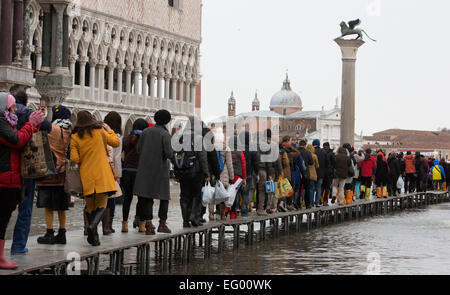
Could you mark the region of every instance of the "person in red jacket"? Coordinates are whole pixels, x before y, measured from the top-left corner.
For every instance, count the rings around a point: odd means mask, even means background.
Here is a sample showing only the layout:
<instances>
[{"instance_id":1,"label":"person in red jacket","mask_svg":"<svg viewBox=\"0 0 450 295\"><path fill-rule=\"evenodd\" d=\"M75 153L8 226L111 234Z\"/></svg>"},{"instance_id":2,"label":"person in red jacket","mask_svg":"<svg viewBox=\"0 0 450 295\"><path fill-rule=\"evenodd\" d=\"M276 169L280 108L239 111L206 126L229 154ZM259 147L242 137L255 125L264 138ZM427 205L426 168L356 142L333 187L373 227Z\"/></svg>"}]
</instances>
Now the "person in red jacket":
<instances>
[{"instance_id":1,"label":"person in red jacket","mask_svg":"<svg viewBox=\"0 0 450 295\"><path fill-rule=\"evenodd\" d=\"M406 156L403 160L405 164L405 194L406 192L410 193L414 191L414 189L416 181L417 176L415 166L415 159L411 152L412 151L408 151Z\"/></svg>"},{"instance_id":2,"label":"person in red jacket","mask_svg":"<svg viewBox=\"0 0 450 295\"><path fill-rule=\"evenodd\" d=\"M0 269L15 269L19 266L15 263L7 261L4 256L5 238L6 229L12 213L21 201L21 195L20 191L23 184L23 180L21 176L20 161L20 151L31 138L32 134L39 131L38 127L44 119L44 114L40 111L32 113L29 120L18 133L16 127L18 119L15 114L17 109L14 97L7 93L0 93Z\"/></svg>"},{"instance_id":3,"label":"person in red jacket","mask_svg":"<svg viewBox=\"0 0 450 295\"><path fill-rule=\"evenodd\" d=\"M376 166L376 162L375 158L371 155L371 149L367 149L366 152L364 161L357 164L361 167L361 195L365 195L365 200L370 201L371 186L372 184L373 171Z\"/></svg>"}]
</instances>

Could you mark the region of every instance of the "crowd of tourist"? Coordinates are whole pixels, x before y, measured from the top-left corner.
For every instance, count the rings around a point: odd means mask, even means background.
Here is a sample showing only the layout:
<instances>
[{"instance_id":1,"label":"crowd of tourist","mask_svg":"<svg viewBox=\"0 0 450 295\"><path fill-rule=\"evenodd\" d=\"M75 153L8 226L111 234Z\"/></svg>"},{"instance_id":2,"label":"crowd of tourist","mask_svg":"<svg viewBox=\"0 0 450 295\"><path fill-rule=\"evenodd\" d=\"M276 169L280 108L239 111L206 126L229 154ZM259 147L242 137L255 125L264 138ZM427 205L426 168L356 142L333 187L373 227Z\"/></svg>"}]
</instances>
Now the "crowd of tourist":
<instances>
[{"instance_id":1,"label":"crowd of tourist","mask_svg":"<svg viewBox=\"0 0 450 295\"><path fill-rule=\"evenodd\" d=\"M171 120L171 114L164 109L155 113L155 125L142 119L135 120L130 134L123 134L121 116L115 112L109 113L101 123L87 111L78 112L76 123L71 121L71 111L61 104L52 108L51 121L45 119L45 105L33 113L27 106L26 92L18 92L15 97L7 93L0 94L0 269L15 269L18 265L4 258L5 235L12 213L19 207L11 250L11 254L26 254L35 193L37 189L36 207L45 209L46 233L37 239L39 244L66 244L66 212L70 206L70 197L62 186L41 178L39 181L21 178L20 150L31 140L33 133L46 131L58 174L54 181L61 183L68 161L78 164L85 208L83 212L87 242L93 246L101 245L97 226L102 222L103 235L114 234L115 198L123 196L121 233L128 233L128 220L133 196L137 196L135 223L138 231L147 235L172 232L167 223L170 194L171 166L174 180L180 184L180 205L184 228L197 227L207 222L203 216L208 212L209 221L248 218L255 208L258 216L323 206L352 204L356 199L370 200L373 193L378 199L397 195L403 191L407 193L435 190L447 190L446 184L450 181L450 165L445 161L410 152L385 154L384 151L356 150L348 143L333 150L328 142L322 144L318 139L309 144L305 139L295 142L288 135L275 142L270 129L252 134L246 130L226 137L222 128L209 128L199 119L192 116L184 130L179 125L169 132L166 127ZM202 190L206 184L227 189L240 182L233 204L226 202L205 204L202 200ZM268 189L268 183L277 182L286 178L292 188L291 196L279 198L273 190ZM159 200L158 227L153 224L153 200ZM57 234L54 229L54 211L58 216L59 226Z\"/></svg>"}]
</instances>

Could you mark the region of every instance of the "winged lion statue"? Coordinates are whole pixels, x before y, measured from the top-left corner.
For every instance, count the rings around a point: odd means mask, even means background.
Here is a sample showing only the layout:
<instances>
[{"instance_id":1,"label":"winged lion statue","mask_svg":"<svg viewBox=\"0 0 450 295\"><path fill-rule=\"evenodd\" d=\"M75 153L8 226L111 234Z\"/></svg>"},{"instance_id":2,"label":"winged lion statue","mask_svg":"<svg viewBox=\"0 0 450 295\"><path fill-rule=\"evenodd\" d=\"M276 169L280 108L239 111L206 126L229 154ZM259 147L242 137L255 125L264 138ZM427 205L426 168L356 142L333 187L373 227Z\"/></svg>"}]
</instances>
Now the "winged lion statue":
<instances>
[{"instance_id":1,"label":"winged lion statue","mask_svg":"<svg viewBox=\"0 0 450 295\"><path fill-rule=\"evenodd\" d=\"M354 39L356 40L360 39L363 40L363 33L371 40L375 42L377 41L373 39L361 28L355 28L361 24L361 19L356 19L358 20L353 20L348 22L348 24L344 21L340 23L342 35L338 38L343 38L344 36L355 35L359 35Z\"/></svg>"}]
</instances>

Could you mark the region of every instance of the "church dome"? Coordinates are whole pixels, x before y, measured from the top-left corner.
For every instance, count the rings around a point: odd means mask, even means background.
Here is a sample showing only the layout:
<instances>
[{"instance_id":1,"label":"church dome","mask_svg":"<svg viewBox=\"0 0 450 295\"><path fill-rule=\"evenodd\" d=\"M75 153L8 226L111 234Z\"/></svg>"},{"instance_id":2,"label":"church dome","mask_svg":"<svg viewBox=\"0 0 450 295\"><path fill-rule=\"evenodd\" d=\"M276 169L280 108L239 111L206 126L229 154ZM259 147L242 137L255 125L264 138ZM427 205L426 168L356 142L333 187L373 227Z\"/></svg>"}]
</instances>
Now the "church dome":
<instances>
[{"instance_id":1,"label":"church dome","mask_svg":"<svg viewBox=\"0 0 450 295\"><path fill-rule=\"evenodd\" d=\"M301 110L303 109L302 105L302 101L300 97L296 92L292 91L288 77L289 76L286 76L286 80L283 82L283 86L281 90L274 95L271 100L270 107L272 109L276 108L291 109L297 109Z\"/></svg>"}]
</instances>

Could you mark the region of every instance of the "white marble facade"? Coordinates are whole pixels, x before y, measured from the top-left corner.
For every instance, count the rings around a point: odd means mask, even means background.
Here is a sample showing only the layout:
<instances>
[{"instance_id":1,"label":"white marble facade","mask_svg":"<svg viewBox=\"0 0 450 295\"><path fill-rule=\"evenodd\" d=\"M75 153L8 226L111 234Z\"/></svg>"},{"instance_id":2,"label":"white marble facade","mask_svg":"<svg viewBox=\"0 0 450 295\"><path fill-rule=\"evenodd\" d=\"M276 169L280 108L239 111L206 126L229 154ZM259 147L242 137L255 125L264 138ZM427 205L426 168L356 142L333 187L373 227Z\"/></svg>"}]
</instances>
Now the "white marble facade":
<instances>
[{"instance_id":1,"label":"white marble facade","mask_svg":"<svg viewBox=\"0 0 450 295\"><path fill-rule=\"evenodd\" d=\"M200 78L199 62L201 37L201 0L181 1L178 8L169 7L167 0L88 0L75 0L66 10L69 20L69 66L75 87L64 103L72 110L74 119L80 110L90 110L97 119L103 119L107 113L114 110L121 114L125 130L129 131L137 117L152 121L155 111L165 108L173 114L172 125L180 121L184 121L195 112L195 97ZM42 9L36 0L30 0L30 20L31 66L34 70L41 71L42 61ZM36 89L32 88L27 91L30 95L30 106L35 109L40 97Z\"/></svg>"}]
</instances>

